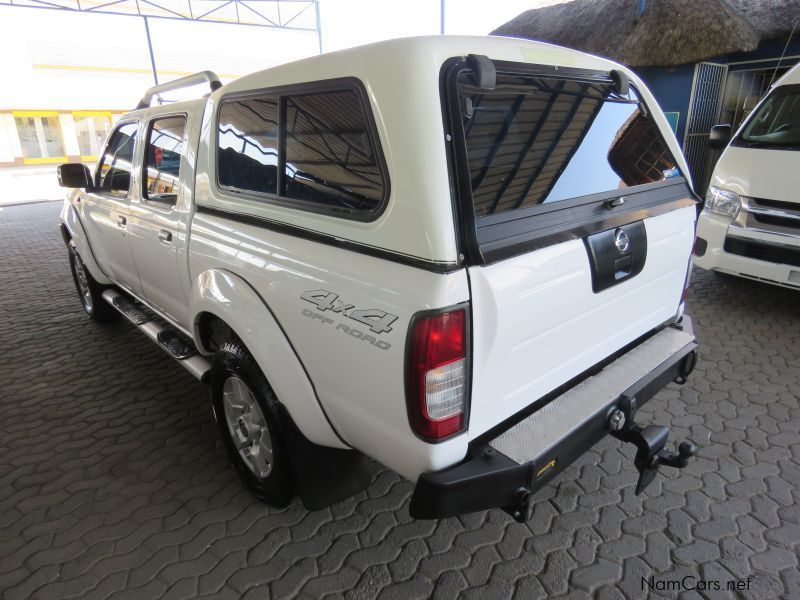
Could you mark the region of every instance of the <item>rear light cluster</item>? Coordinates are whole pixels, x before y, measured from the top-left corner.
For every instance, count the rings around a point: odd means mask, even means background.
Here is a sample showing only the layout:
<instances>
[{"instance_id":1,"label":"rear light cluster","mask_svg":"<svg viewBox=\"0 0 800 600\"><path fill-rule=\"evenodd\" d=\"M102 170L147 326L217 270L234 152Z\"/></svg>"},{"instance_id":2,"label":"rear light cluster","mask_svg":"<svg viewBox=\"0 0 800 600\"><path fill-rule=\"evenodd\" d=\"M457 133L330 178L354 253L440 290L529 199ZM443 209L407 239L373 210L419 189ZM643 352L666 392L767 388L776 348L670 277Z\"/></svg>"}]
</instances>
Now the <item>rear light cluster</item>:
<instances>
[{"instance_id":1,"label":"rear light cluster","mask_svg":"<svg viewBox=\"0 0 800 600\"><path fill-rule=\"evenodd\" d=\"M410 335L407 375L408 405L410 422L415 433L424 439L437 441L462 431L466 424L466 416L468 380L467 362L468 352L468 316L464 307L455 310L419 317L413 323Z\"/></svg>"}]
</instances>

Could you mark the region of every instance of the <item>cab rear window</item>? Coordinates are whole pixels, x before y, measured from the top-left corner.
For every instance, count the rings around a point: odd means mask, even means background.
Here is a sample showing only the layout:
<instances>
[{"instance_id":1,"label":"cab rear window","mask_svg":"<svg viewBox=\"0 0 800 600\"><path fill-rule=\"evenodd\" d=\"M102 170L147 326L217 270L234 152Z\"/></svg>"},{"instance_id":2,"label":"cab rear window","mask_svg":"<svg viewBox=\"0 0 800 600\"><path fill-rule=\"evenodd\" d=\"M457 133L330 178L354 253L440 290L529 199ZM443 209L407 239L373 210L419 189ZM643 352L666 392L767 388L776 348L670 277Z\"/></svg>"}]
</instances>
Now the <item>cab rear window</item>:
<instances>
[{"instance_id":1,"label":"cab rear window","mask_svg":"<svg viewBox=\"0 0 800 600\"><path fill-rule=\"evenodd\" d=\"M631 87L627 96L620 96L611 82L585 81L542 76L498 73L494 90L478 89L469 73L460 73L457 84L475 214L478 217L567 200L660 181L680 175L676 164L652 119Z\"/></svg>"}]
</instances>

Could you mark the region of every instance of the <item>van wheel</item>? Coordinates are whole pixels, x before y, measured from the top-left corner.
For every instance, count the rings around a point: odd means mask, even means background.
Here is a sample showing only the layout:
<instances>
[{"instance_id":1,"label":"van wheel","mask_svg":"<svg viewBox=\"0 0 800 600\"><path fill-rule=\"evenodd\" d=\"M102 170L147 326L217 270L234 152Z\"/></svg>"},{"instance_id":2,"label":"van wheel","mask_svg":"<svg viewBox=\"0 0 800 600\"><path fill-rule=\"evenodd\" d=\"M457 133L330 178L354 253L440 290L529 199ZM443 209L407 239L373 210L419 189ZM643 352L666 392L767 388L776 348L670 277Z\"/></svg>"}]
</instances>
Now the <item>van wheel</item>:
<instances>
[{"instance_id":1,"label":"van wheel","mask_svg":"<svg viewBox=\"0 0 800 600\"><path fill-rule=\"evenodd\" d=\"M276 429L278 400L254 359L238 341L221 344L215 356L211 380L211 392L214 414L231 461L245 485L260 499L275 507L287 506L292 497L292 484L288 459L285 455Z\"/></svg>"},{"instance_id":2,"label":"van wheel","mask_svg":"<svg viewBox=\"0 0 800 600\"><path fill-rule=\"evenodd\" d=\"M92 277L79 255L74 242L69 241L69 257L71 270L75 284L84 311L92 320L103 323L119 319L119 313L102 298L102 293L105 288Z\"/></svg>"}]
</instances>

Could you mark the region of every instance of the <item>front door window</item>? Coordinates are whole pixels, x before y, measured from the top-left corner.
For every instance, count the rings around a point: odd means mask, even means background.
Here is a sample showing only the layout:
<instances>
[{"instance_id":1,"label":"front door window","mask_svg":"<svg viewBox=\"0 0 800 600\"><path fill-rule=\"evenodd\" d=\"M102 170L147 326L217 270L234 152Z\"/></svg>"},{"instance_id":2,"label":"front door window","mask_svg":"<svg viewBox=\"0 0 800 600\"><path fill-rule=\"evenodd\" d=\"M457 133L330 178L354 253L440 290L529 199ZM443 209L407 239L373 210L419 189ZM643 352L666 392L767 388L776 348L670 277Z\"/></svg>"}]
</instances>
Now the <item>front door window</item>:
<instances>
[{"instance_id":1,"label":"front door window","mask_svg":"<svg viewBox=\"0 0 800 600\"><path fill-rule=\"evenodd\" d=\"M96 179L96 186L106 193L116 196L126 197L130 190L132 166L138 122L121 124L112 134L97 170Z\"/></svg>"}]
</instances>

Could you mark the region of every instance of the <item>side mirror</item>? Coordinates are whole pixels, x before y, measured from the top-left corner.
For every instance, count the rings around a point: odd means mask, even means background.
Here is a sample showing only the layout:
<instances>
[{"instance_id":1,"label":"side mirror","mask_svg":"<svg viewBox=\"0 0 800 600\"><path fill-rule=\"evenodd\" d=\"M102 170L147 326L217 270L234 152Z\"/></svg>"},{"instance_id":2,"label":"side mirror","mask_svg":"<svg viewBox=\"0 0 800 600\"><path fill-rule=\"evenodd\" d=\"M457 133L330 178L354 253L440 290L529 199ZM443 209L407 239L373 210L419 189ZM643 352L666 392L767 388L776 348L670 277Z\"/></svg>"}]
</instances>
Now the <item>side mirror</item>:
<instances>
[{"instance_id":1,"label":"side mirror","mask_svg":"<svg viewBox=\"0 0 800 600\"><path fill-rule=\"evenodd\" d=\"M732 129L730 124L722 124L713 126L710 132L709 139L709 148L715 150L720 150L726 147L730 141L732 136Z\"/></svg>"},{"instance_id":2,"label":"side mirror","mask_svg":"<svg viewBox=\"0 0 800 600\"><path fill-rule=\"evenodd\" d=\"M58 179L60 187L87 189L93 187L91 173L87 166L81 163L68 163L57 166L57 173Z\"/></svg>"}]
</instances>

